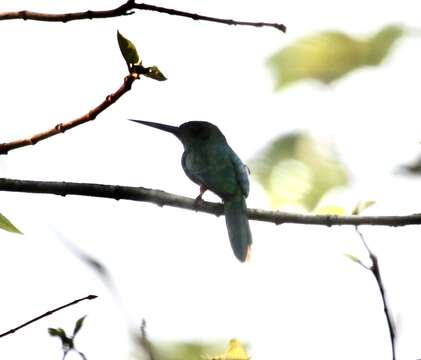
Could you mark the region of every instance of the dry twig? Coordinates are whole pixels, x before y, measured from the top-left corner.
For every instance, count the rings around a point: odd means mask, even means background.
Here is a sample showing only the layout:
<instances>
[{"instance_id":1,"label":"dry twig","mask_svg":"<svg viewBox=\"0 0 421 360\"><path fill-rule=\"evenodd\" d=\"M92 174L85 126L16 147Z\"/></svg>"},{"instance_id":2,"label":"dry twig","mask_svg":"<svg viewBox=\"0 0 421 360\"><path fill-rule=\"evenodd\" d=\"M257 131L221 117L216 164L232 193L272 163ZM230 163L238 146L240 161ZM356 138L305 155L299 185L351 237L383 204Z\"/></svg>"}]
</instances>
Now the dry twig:
<instances>
[{"instance_id":1,"label":"dry twig","mask_svg":"<svg viewBox=\"0 0 421 360\"><path fill-rule=\"evenodd\" d=\"M127 2L113 9L100 11L89 10L80 12L57 14L51 14L36 12L25 10L0 13L0 20L7 20L18 19L51 22L61 22L65 23L71 21L87 19L94 19L107 18L130 15L134 14L134 10L145 10L193 19L230 25L235 25L259 27L271 27L286 33L286 26L279 23L241 21L230 19L225 19L207 16L179 10L142 3L137 3L133 0L128 0Z\"/></svg>"}]
</instances>

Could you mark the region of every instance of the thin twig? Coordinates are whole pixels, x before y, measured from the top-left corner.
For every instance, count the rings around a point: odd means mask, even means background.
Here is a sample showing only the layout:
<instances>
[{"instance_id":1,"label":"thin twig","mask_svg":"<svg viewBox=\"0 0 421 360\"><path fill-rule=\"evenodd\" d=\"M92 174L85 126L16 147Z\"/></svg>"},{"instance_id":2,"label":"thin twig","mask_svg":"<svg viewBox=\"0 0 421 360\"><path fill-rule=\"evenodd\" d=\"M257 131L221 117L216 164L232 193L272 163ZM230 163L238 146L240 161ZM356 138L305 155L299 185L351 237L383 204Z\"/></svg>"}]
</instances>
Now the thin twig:
<instances>
[{"instance_id":1,"label":"thin twig","mask_svg":"<svg viewBox=\"0 0 421 360\"><path fill-rule=\"evenodd\" d=\"M370 259L372 263L370 267L365 266L363 267L367 269L372 272L378 286L381 295L383 306L384 312L386 317L388 328L391 343L392 353L392 359L395 360L395 342L396 334L395 327L390 310L387 303L384 287L381 276L377 257L371 250L368 246L363 235L357 226L354 227L369 255Z\"/></svg>"},{"instance_id":2,"label":"thin twig","mask_svg":"<svg viewBox=\"0 0 421 360\"><path fill-rule=\"evenodd\" d=\"M125 76L123 83L117 91L107 96L103 102L85 114L73 120L63 123L59 123L52 128L34 135L28 138L16 140L9 142L0 144L0 155L5 154L14 149L20 148L25 146L34 145L39 142L48 138L64 132L77 126L95 119L98 115L114 103L123 95L130 90L133 82L138 78L138 74L135 73Z\"/></svg>"},{"instance_id":3,"label":"thin twig","mask_svg":"<svg viewBox=\"0 0 421 360\"><path fill-rule=\"evenodd\" d=\"M0 334L0 338L16 332L17 331L43 318L51 315L56 312L85 300L90 300L95 299L98 297L95 295L88 295L88 296L78 299L66 304L51 310L47 311L47 312L28 321L22 324L17 327L10 330L4 333Z\"/></svg>"},{"instance_id":4,"label":"thin twig","mask_svg":"<svg viewBox=\"0 0 421 360\"><path fill-rule=\"evenodd\" d=\"M88 10L83 12L79 12L58 14L53 14L36 12L25 10L0 13L0 20L7 20L16 19L31 20L49 22L61 22L65 23L70 21L86 19L94 19L115 17L129 15L131 15L135 12L132 10L145 10L193 19L218 23L229 25L235 25L259 27L271 27L286 33L286 26L279 23L258 22L244 21L239 21L231 19L225 19L207 16L183 11L179 10L142 3L137 3L133 0L128 0L127 2L113 9L100 11Z\"/></svg>"},{"instance_id":5,"label":"thin twig","mask_svg":"<svg viewBox=\"0 0 421 360\"><path fill-rule=\"evenodd\" d=\"M128 200L152 203L161 206L169 206L211 214L219 216L224 214L223 204L219 203L202 201L165 192L161 190L126 186L85 183L40 181L23 180L0 178L0 191L5 191L29 193L36 193L51 194L63 196L70 195L77 195L112 199L119 200L123 199ZM277 225L285 223L332 226L337 225L358 225L397 226L417 225L421 224L421 214L416 214L401 216L359 216L355 215L349 216L298 214L264 210L260 209L248 209L248 213L249 219L254 220L273 223Z\"/></svg>"}]
</instances>

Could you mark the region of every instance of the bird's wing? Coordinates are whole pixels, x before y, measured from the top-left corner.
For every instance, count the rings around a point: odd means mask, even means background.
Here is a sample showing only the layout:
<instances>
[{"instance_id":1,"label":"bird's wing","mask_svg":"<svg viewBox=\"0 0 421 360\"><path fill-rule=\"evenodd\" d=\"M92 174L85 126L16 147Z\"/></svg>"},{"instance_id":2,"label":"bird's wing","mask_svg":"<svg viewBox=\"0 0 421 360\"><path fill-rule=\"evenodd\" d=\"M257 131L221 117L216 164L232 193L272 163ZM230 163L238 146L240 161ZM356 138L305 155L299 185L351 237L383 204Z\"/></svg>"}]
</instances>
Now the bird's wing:
<instances>
[{"instance_id":1,"label":"bird's wing","mask_svg":"<svg viewBox=\"0 0 421 360\"><path fill-rule=\"evenodd\" d=\"M245 197L247 197L249 193L249 187L248 168L235 153L236 152L232 151L232 162L235 173L236 179L241 188L242 192L243 193Z\"/></svg>"},{"instance_id":2,"label":"bird's wing","mask_svg":"<svg viewBox=\"0 0 421 360\"><path fill-rule=\"evenodd\" d=\"M182 161L183 168L187 176L194 182L198 184L203 185L208 189L215 193L222 198L236 194L239 188L239 184L237 178L236 171L233 166L232 155L230 151L221 151L216 147L214 148L209 148L205 151L187 151L183 154Z\"/></svg>"}]
</instances>

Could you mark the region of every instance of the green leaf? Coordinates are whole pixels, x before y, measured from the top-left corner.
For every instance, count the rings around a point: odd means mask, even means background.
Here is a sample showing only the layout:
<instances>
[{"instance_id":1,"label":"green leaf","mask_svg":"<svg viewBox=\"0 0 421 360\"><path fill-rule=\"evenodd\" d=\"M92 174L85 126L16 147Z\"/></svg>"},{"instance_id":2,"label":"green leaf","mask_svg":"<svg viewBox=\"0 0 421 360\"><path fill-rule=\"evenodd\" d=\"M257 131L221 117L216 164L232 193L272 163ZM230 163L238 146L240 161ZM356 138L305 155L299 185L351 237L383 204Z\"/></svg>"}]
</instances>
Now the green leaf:
<instances>
[{"instance_id":1,"label":"green leaf","mask_svg":"<svg viewBox=\"0 0 421 360\"><path fill-rule=\"evenodd\" d=\"M131 41L126 38L118 31L117 32L117 38L120 50L129 68L133 65L140 64L141 62L137 51L135 46Z\"/></svg>"},{"instance_id":2,"label":"green leaf","mask_svg":"<svg viewBox=\"0 0 421 360\"><path fill-rule=\"evenodd\" d=\"M75 326L73 333L73 337L77 336L76 335L82 327L85 319L86 317L86 315L80 318L76 321Z\"/></svg>"},{"instance_id":3,"label":"green leaf","mask_svg":"<svg viewBox=\"0 0 421 360\"><path fill-rule=\"evenodd\" d=\"M376 202L372 200L369 200L365 201L359 201L352 211L352 215L357 215L361 214L361 212L375 204Z\"/></svg>"},{"instance_id":4,"label":"green leaf","mask_svg":"<svg viewBox=\"0 0 421 360\"><path fill-rule=\"evenodd\" d=\"M248 163L251 169L251 173L262 186L266 192L273 208L278 208L300 210L313 210L327 192L345 185L348 181L345 169L336 156L332 145L316 141L306 133L292 133L277 138L266 146L251 159Z\"/></svg>"},{"instance_id":5,"label":"green leaf","mask_svg":"<svg viewBox=\"0 0 421 360\"><path fill-rule=\"evenodd\" d=\"M51 336L55 337L59 337L61 341L63 349L67 351L75 348L74 347L73 337L68 337L65 332L64 329L60 328L48 328L48 332Z\"/></svg>"},{"instance_id":6,"label":"green leaf","mask_svg":"<svg viewBox=\"0 0 421 360\"><path fill-rule=\"evenodd\" d=\"M14 233L22 234L22 232L18 229L4 216L0 213L0 228L6 231Z\"/></svg>"},{"instance_id":7,"label":"green leaf","mask_svg":"<svg viewBox=\"0 0 421 360\"><path fill-rule=\"evenodd\" d=\"M146 68L147 71L143 74L148 77L159 81L163 81L167 80L167 79L159 69L158 67L154 66Z\"/></svg>"},{"instance_id":8,"label":"green leaf","mask_svg":"<svg viewBox=\"0 0 421 360\"><path fill-rule=\"evenodd\" d=\"M341 32L324 32L303 38L277 52L268 60L268 64L275 77L275 88L279 90L300 80L313 79L328 84L363 66L377 66L385 59L394 44L404 33L404 28L397 26L391 25L383 28L373 35L362 38L355 38Z\"/></svg>"},{"instance_id":9,"label":"green leaf","mask_svg":"<svg viewBox=\"0 0 421 360\"><path fill-rule=\"evenodd\" d=\"M59 328L48 328L48 332L51 336L55 337L59 337L63 341L64 338L67 338L67 336L64 330L65 329Z\"/></svg>"}]
</instances>

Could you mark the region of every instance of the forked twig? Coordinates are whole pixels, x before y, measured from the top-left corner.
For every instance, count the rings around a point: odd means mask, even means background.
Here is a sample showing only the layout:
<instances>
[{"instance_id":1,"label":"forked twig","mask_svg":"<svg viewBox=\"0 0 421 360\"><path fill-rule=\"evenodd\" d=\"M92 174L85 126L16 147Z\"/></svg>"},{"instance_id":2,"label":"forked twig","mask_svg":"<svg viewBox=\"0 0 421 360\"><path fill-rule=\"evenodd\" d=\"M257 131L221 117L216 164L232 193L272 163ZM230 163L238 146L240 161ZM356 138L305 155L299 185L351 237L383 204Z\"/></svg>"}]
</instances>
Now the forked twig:
<instances>
[{"instance_id":1,"label":"forked twig","mask_svg":"<svg viewBox=\"0 0 421 360\"><path fill-rule=\"evenodd\" d=\"M386 317L391 344L392 352L392 359L395 360L395 342L396 334L394 322L389 308L387 302L384 287L379 268L378 259L368 246L363 235L357 226L354 227L369 255L371 262L371 266L365 266L360 261L360 265L361 265L372 273L375 279L381 295L383 305L383 309Z\"/></svg>"}]
</instances>

